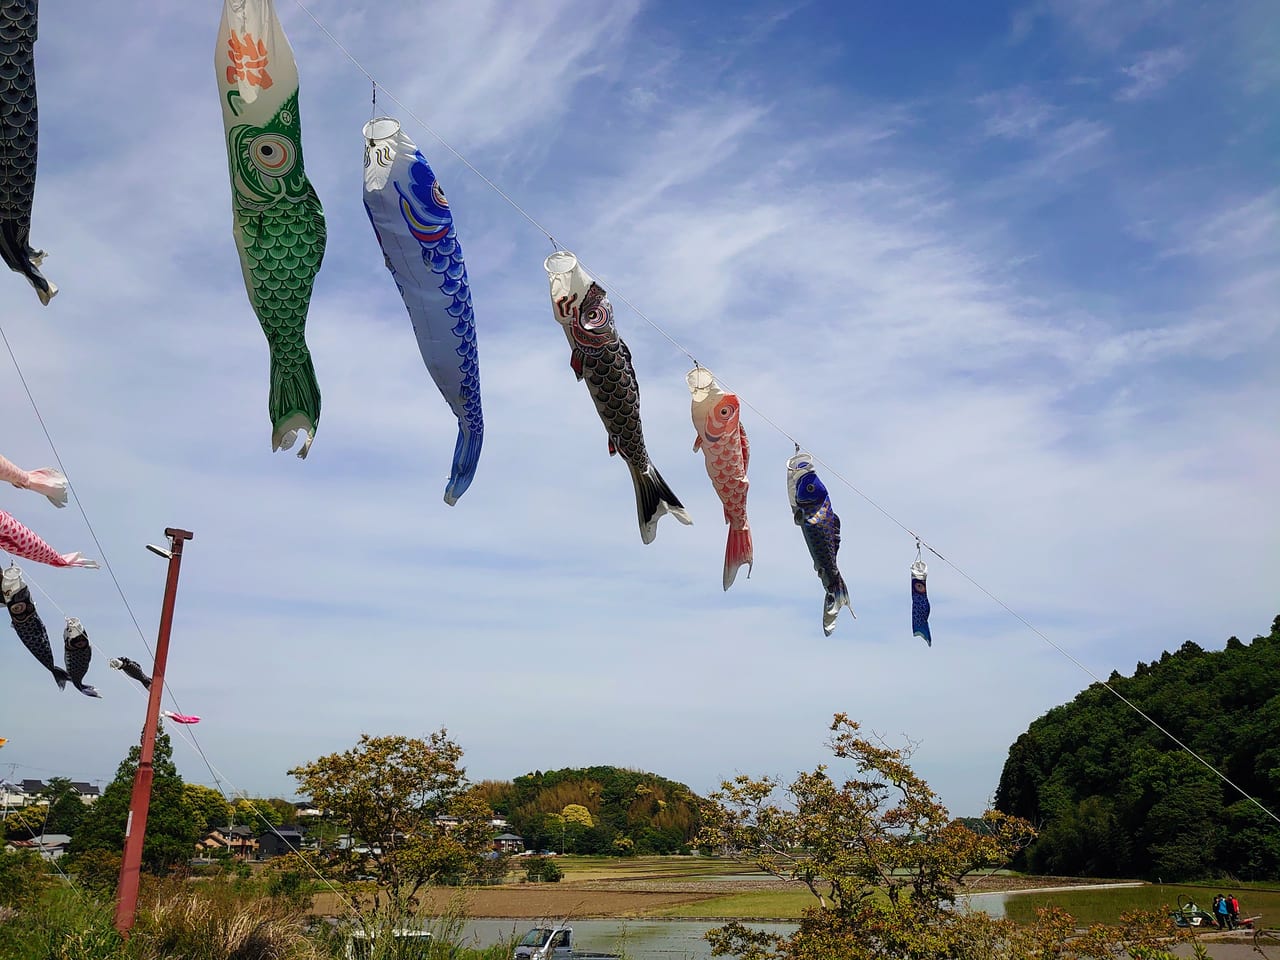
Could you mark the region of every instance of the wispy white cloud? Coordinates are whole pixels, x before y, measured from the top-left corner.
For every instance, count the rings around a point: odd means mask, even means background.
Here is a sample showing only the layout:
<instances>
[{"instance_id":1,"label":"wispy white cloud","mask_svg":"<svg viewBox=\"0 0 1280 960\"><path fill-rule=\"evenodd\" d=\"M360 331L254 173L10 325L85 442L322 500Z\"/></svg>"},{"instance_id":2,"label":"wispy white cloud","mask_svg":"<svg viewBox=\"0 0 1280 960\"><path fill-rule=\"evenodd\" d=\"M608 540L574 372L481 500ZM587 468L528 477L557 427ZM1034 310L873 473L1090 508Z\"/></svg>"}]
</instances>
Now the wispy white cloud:
<instances>
[{"instance_id":1,"label":"wispy white cloud","mask_svg":"<svg viewBox=\"0 0 1280 960\"><path fill-rule=\"evenodd\" d=\"M1035 137L1049 122L1056 112L1052 105L1034 95L1023 87L1010 90L991 92L976 98L975 104L983 115L983 129L988 136L1006 139L1025 139Z\"/></svg>"},{"instance_id":2,"label":"wispy white cloud","mask_svg":"<svg viewBox=\"0 0 1280 960\"><path fill-rule=\"evenodd\" d=\"M1140 100L1153 96L1189 67L1190 58L1183 48L1175 46L1143 53L1129 65L1122 67L1121 71L1127 79L1125 85L1114 94L1117 100L1129 102Z\"/></svg>"}]
</instances>

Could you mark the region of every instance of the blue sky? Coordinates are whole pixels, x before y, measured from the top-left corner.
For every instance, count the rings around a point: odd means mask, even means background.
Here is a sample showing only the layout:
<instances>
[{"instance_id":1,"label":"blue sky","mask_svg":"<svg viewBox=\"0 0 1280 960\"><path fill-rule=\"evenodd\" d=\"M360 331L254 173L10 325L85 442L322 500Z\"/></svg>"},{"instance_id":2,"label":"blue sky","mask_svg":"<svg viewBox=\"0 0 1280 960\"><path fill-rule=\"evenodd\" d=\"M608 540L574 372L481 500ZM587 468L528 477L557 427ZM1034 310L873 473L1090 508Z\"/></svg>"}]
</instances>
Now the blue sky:
<instances>
[{"instance_id":1,"label":"blue sky","mask_svg":"<svg viewBox=\"0 0 1280 960\"><path fill-rule=\"evenodd\" d=\"M1266 631L1278 610L1280 195L1276 173L1277 20L1264 3L804 4L501 2L363 5L317 0L307 6L383 84L605 279L636 362L649 453L696 521L690 529L665 519L652 546L640 544L626 468L606 455L604 435L551 314L542 265L549 242L407 115L399 116L446 185L469 265L479 336L487 436L476 482L454 509L441 502L456 427L429 379L361 206L361 126L370 116L370 85L291 0L278 5L299 62L306 167L325 206L330 238L307 329L325 405L309 459L269 453L266 345L246 299L231 233L226 161L211 58L221 6L72 3L45 6L37 54L42 140L33 237L61 294L44 310L19 276L1 277L2 322L73 482L149 642L154 640L165 567L142 547L172 524L195 531L183 568L168 681L226 787L291 796L288 767L354 743L360 732L420 735L447 725L476 779L596 762L650 769L704 791L737 772L789 775L822 761L825 724L841 710L888 738L911 737L919 768L957 814L977 813L993 790L1008 746L1033 718L1075 694L1090 678L932 556L933 649L910 635L908 570L915 542L835 476L837 472L1102 677L1192 639L1209 649ZM0 646L0 776L108 778L139 732L145 701L105 660L147 654L107 574L26 565L49 625L78 615L94 641L100 702L58 691L13 636ZM622 303L624 296L749 402L755 572L720 591L725 526L692 437L684 355ZM792 445L761 413L818 455L845 533L840 560L858 615L822 637L819 587L782 486ZM79 513L13 490L0 503L62 549L98 554ZM7 457L32 468L53 456L13 372L0 376ZM195 751L179 741L176 759L188 780L212 781Z\"/></svg>"}]
</instances>

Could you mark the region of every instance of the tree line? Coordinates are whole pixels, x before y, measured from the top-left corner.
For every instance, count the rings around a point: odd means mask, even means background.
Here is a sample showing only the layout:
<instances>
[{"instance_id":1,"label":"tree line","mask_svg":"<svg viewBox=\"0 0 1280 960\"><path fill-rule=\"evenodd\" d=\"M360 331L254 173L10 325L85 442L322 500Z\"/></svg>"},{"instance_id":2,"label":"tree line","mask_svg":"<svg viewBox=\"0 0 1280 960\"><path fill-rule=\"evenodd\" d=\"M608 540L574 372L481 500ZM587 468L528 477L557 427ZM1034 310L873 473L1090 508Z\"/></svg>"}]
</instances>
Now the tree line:
<instances>
[{"instance_id":1,"label":"tree line","mask_svg":"<svg viewBox=\"0 0 1280 960\"><path fill-rule=\"evenodd\" d=\"M1133 876L1177 881L1227 875L1246 880L1280 878L1280 830L1269 815L1162 734L1101 684L1096 682L1073 699L1040 717L1011 745L995 796L995 809L1030 820L1040 828L1039 837L1020 854L1018 865L1033 872L1085 876ZM1245 643L1231 636L1222 650L1205 650L1190 640L1151 663L1138 662L1131 677L1114 671L1106 683L1270 811L1280 810L1280 615L1267 634Z\"/></svg>"}]
</instances>

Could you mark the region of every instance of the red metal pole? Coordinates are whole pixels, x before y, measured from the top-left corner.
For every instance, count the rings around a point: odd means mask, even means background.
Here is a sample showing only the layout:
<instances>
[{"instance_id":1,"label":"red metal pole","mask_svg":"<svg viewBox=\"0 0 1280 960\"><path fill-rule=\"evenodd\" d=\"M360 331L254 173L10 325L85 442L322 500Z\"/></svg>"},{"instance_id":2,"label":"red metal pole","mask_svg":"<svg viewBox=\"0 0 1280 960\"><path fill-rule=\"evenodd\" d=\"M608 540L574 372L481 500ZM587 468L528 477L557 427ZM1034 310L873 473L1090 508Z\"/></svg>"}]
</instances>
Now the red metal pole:
<instances>
[{"instance_id":1,"label":"red metal pole","mask_svg":"<svg viewBox=\"0 0 1280 960\"><path fill-rule=\"evenodd\" d=\"M153 776L153 756L159 711L164 689L164 675L181 559L184 541L192 539L194 534L185 530L166 527L165 535L170 538L169 562L146 717L142 738L139 762L134 781L129 812L125 830L125 843L118 883L118 899L115 916L115 927L126 939L135 922L141 861Z\"/></svg>"}]
</instances>

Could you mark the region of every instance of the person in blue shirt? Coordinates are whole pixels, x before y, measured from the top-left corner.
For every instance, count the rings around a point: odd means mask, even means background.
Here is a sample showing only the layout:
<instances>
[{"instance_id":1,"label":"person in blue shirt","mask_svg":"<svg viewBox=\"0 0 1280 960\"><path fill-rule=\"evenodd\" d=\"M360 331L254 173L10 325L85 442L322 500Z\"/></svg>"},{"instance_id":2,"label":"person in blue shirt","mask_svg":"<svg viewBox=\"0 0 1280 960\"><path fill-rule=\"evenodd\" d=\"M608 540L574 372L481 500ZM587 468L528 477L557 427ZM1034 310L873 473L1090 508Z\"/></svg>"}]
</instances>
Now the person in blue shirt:
<instances>
[{"instance_id":1,"label":"person in blue shirt","mask_svg":"<svg viewBox=\"0 0 1280 960\"><path fill-rule=\"evenodd\" d=\"M1228 900L1220 894L1215 898L1214 905L1214 910L1219 929L1226 929L1228 925L1228 919L1230 910Z\"/></svg>"}]
</instances>

